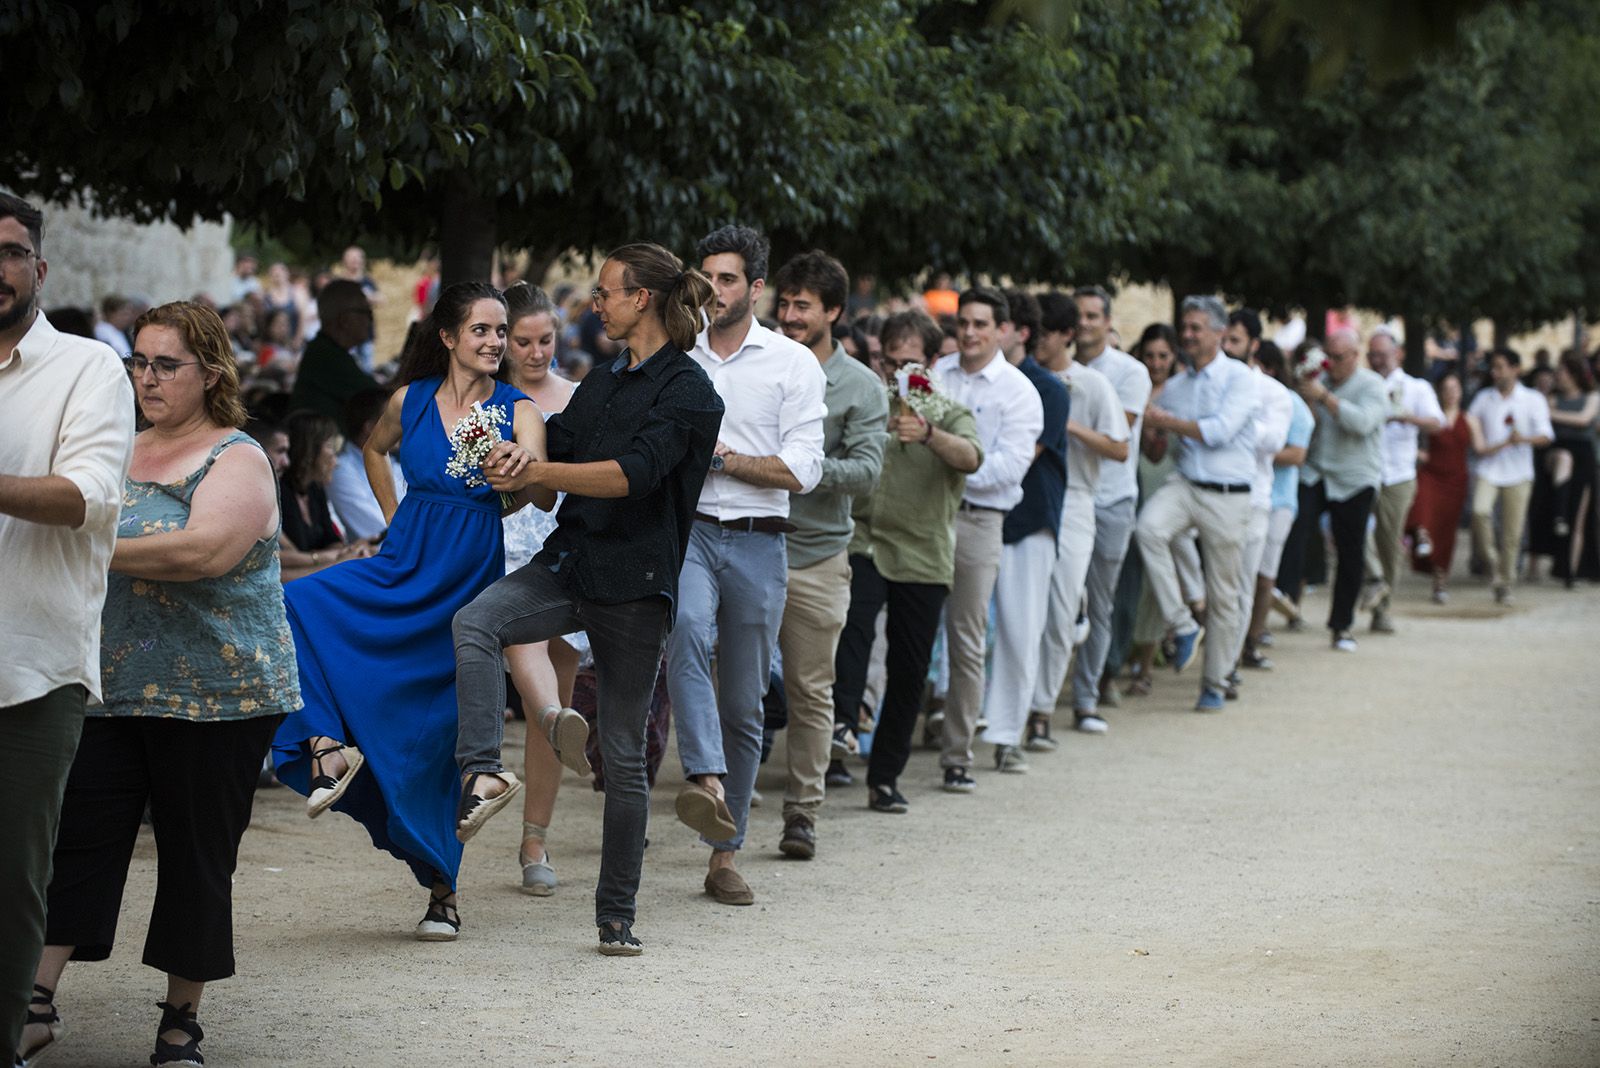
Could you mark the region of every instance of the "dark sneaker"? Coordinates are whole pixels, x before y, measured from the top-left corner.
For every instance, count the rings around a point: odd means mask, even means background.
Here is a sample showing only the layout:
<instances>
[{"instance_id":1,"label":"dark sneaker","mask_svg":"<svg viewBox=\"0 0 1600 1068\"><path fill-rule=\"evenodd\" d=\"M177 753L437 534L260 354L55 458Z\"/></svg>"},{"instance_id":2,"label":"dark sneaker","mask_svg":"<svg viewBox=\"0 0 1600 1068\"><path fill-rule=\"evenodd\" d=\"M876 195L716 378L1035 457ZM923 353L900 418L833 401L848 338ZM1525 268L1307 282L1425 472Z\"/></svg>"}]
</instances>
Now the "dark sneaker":
<instances>
[{"instance_id":1,"label":"dark sneaker","mask_svg":"<svg viewBox=\"0 0 1600 1068\"><path fill-rule=\"evenodd\" d=\"M1247 648L1241 656L1240 663L1242 667L1258 670L1273 670L1273 661L1255 648Z\"/></svg>"},{"instance_id":2,"label":"dark sneaker","mask_svg":"<svg viewBox=\"0 0 1600 1068\"><path fill-rule=\"evenodd\" d=\"M1025 734L1024 748L1033 752L1052 752L1058 748L1058 744L1050 734L1050 718L1046 715L1032 714L1028 721Z\"/></svg>"},{"instance_id":3,"label":"dark sneaker","mask_svg":"<svg viewBox=\"0 0 1600 1068\"><path fill-rule=\"evenodd\" d=\"M632 933L630 924L624 921L612 921L599 926L599 952L603 955L628 956L637 956L643 953L643 945Z\"/></svg>"},{"instance_id":4,"label":"dark sneaker","mask_svg":"<svg viewBox=\"0 0 1600 1068\"><path fill-rule=\"evenodd\" d=\"M786 817L779 847L780 852L789 857L805 860L813 859L816 851L816 840L814 822L809 815L798 813Z\"/></svg>"},{"instance_id":5,"label":"dark sneaker","mask_svg":"<svg viewBox=\"0 0 1600 1068\"><path fill-rule=\"evenodd\" d=\"M1004 773L1023 774L1029 770L1029 766L1020 748L1016 746L1002 744L995 747L995 765L997 770Z\"/></svg>"},{"instance_id":6,"label":"dark sneaker","mask_svg":"<svg viewBox=\"0 0 1600 1068\"><path fill-rule=\"evenodd\" d=\"M976 787L976 782L971 776L966 768L958 767L951 767L944 770L943 783L943 788L946 792L959 793L972 793Z\"/></svg>"},{"instance_id":7,"label":"dark sneaker","mask_svg":"<svg viewBox=\"0 0 1600 1068\"><path fill-rule=\"evenodd\" d=\"M832 759L825 773L825 785L830 786L851 786L855 781L852 774L845 766L842 760Z\"/></svg>"},{"instance_id":8,"label":"dark sneaker","mask_svg":"<svg viewBox=\"0 0 1600 1068\"><path fill-rule=\"evenodd\" d=\"M895 788L883 785L869 787L868 807L874 811L883 813L900 814L907 813L909 806L908 801Z\"/></svg>"},{"instance_id":9,"label":"dark sneaker","mask_svg":"<svg viewBox=\"0 0 1600 1068\"><path fill-rule=\"evenodd\" d=\"M839 759L858 753L858 743L854 731L848 726L844 724L836 724L833 731L831 743L831 753L833 758Z\"/></svg>"}]
</instances>

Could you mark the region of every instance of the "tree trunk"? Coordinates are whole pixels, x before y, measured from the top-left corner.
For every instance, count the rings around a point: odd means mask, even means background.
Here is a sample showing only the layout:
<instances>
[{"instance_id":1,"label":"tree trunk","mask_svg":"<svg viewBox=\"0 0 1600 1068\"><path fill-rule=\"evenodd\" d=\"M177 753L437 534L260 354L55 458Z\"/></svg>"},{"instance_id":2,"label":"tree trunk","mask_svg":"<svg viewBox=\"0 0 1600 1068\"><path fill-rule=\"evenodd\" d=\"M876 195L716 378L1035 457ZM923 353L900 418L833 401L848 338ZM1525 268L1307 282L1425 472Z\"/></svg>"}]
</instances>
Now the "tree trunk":
<instances>
[{"instance_id":1,"label":"tree trunk","mask_svg":"<svg viewBox=\"0 0 1600 1068\"><path fill-rule=\"evenodd\" d=\"M1404 317L1405 346L1404 361L1404 369L1406 373L1418 377L1425 377L1427 372L1426 349L1426 328L1423 320L1419 317L1409 315Z\"/></svg>"},{"instance_id":2,"label":"tree trunk","mask_svg":"<svg viewBox=\"0 0 1600 1068\"><path fill-rule=\"evenodd\" d=\"M1491 320L1493 345L1496 348L1504 348L1510 346L1511 335L1499 320Z\"/></svg>"},{"instance_id":3,"label":"tree trunk","mask_svg":"<svg viewBox=\"0 0 1600 1068\"><path fill-rule=\"evenodd\" d=\"M1320 343L1325 341L1327 318L1331 306L1325 299L1318 297L1307 301L1305 307L1307 338L1316 340Z\"/></svg>"},{"instance_id":4,"label":"tree trunk","mask_svg":"<svg viewBox=\"0 0 1600 1068\"><path fill-rule=\"evenodd\" d=\"M497 234L496 206L492 197L484 195L476 186L469 172L459 171L448 176L444 183L439 213L440 287L464 281L491 281Z\"/></svg>"}]
</instances>

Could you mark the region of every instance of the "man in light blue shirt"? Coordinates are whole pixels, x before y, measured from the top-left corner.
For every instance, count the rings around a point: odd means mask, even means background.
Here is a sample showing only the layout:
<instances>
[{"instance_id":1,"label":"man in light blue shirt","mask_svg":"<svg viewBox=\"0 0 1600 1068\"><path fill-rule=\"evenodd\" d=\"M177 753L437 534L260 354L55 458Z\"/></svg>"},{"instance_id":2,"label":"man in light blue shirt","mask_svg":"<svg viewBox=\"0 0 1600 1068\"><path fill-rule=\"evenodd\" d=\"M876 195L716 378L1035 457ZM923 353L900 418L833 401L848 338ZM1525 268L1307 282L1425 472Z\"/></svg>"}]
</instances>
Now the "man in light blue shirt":
<instances>
[{"instance_id":1,"label":"man in light blue shirt","mask_svg":"<svg viewBox=\"0 0 1600 1068\"><path fill-rule=\"evenodd\" d=\"M1226 682L1245 622L1240 608L1243 585L1243 550L1250 519L1250 493L1256 470L1255 441L1259 394L1251 368L1222 354L1221 341L1229 317L1221 301L1211 296L1190 296L1181 304L1180 343L1190 368L1169 378L1160 397L1163 406L1148 409L1145 425L1179 436L1178 471L1146 502L1137 527L1138 542L1156 600L1176 639L1175 669L1181 671L1191 662L1204 633L1181 596L1172 549L1172 540L1191 527L1198 531L1205 564L1205 579L1212 634L1206 646L1198 711L1218 711L1223 707Z\"/></svg>"}]
</instances>

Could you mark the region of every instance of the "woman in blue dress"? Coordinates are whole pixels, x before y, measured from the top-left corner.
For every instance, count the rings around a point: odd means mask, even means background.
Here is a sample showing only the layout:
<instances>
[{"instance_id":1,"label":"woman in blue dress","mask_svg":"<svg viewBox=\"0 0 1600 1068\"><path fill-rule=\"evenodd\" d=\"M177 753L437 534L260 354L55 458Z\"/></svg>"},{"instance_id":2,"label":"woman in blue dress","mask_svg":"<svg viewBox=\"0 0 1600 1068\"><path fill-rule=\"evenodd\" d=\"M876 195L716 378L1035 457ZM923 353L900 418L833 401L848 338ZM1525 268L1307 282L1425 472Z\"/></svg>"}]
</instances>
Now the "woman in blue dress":
<instances>
[{"instance_id":1,"label":"woman in blue dress","mask_svg":"<svg viewBox=\"0 0 1600 1068\"><path fill-rule=\"evenodd\" d=\"M285 602L299 662L304 708L286 719L274 739L278 779L307 796L310 817L332 807L362 822L376 845L406 862L431 899L415 936L426 941L453 941L461 925L454 892L463 848L456 829L463 788L455 761L457 714L451 620L455 612L503 574L502 503L475 468L451 474L452 430L477 404L505 419L499 430L541 458L545 451L544 426L534 403L517 389L495 380L506 347L507 317L504 297L487 283L462 283L446 288L402 361L397 388L363 450L368 477L390 527L378 555L341 564L285 586ZM409 491L398 507L386 455L397 448ZM500 773L494 808L508 802L522 785L510 773ZM549 509L555 495L522 493L517 500ZM490 787L467 785L469 795L490 794Z\"/></svg>"}]
</instances>

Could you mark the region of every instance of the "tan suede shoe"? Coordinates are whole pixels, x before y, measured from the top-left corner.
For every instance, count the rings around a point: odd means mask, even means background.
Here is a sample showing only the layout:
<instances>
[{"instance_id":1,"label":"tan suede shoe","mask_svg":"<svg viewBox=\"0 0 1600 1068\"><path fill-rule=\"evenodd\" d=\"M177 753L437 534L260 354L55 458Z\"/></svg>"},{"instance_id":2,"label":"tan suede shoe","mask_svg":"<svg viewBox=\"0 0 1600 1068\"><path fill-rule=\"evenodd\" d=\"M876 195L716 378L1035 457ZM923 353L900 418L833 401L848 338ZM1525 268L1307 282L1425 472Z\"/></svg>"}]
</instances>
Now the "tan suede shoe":
<instances>
[{"instance_id":1,"label":"tan suede shoe","mask_svg":"<svg viewBox=\"0 0 1600 1068\"><path fill-rule=\"evenodd\" d=\"M736 825L724 800L704 786L692 782L685 785L676 800L675 807L678 818L684 823L701 834L710 841L721 842L731 839L737 832Z\"/></svg>"},{"instance_id":2,"label":"tan suede shoe","mask_svg":"<svg viewBox=\"0 0 1600 1068\"><path fill-rule=\"evenodd\" d=\"M751 905L754 901L753 891L743 877L736 869L729 867L722 867L709 872L705 881L705 891L719 903L738 906Z\"/></svg>"}]
</instances>

